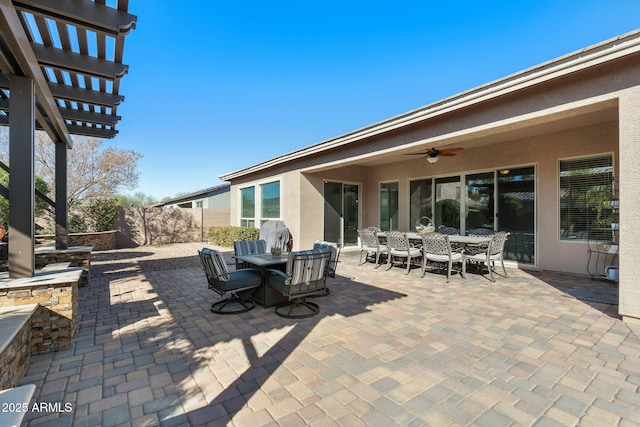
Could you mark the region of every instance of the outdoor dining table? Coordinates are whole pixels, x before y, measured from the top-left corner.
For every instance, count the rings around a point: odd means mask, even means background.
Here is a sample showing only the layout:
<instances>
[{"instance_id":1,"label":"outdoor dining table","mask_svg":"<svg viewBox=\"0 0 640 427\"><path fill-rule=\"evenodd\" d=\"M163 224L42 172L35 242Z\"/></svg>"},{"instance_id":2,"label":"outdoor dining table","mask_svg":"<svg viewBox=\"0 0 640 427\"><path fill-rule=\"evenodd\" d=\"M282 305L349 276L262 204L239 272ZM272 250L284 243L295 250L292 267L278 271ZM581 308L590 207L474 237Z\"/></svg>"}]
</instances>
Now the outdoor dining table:
<instances>
[{"instance_id":1,"label":"outdoor dining table","mask_svg":"<svg viewBox=\"0 0 640 427\"><path fill-rule=\"evenodd\" d=\"M267 269L271 268L280 269L288 262L288 253L282 253L281 256L276 256L270 254L234 255L235 258L246 263L259 271L262 278L262 285L254 290L252 297L256 302L264 307L270 307L287 301L283 294L268 286L269 273Z\"/></svg>"},{"instance_id":2,"label":"outdoor dining table","mask_svg":"<svg viewBox=\"0 0 640 427\"><path fill-rule=\"evenodd\" d=\"M492 235L482 236L449 235L449 242L464 245L476 246L485 244L491 241ZM422 234L415 232L406 232L407 238L411 241L419 241L412 245L417 246L421 245L422 238ZM386 232L378 232L377 235L378 236L386 239Z\"/></svg>"}]
</instances>

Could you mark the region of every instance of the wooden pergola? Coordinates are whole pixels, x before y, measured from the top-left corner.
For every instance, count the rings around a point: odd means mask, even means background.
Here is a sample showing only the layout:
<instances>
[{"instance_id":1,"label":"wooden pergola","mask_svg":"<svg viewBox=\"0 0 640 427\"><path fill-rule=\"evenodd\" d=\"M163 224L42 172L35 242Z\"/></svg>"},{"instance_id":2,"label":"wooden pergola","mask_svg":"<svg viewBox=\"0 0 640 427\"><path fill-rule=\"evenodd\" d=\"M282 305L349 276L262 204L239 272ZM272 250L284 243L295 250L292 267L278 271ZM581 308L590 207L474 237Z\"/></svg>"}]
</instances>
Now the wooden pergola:
<instances>
[{"instance_id":1,"label":"wooden pergola","mask_svg":"<svg viewBox=\"0 0 640 427\"><path fill-rule=\"evenodd\" d=\"M44 130L56 145L56 183L54 204L56 223L56 249L67 249L67 150L72 148L71 135L82 135L112 139L117 133L115 127L120 118L117 114L117 107L125 98L119 94L120 80L128 71L128 67L122 63L125 37L135 26L137 17L128 13L128 0L118 0L113 8L103 0L0 0L0 125L10 126L9 144L10 189L1 188L2 195L9 198L10 219L9 248L9 274L11 278L32 277L35 269L35 250L34 207L35 199L34 150L35 130Z\"/></svg>"}]
</instances>

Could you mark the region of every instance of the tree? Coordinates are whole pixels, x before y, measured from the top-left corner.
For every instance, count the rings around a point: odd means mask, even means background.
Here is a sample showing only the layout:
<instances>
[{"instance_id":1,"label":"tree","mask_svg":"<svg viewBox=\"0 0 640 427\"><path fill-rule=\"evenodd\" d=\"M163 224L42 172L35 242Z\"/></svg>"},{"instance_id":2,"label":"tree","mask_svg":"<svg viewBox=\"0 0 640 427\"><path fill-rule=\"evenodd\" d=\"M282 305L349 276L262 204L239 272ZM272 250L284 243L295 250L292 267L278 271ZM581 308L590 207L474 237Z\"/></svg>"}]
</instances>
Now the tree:
<instances>
[{"instance_id":1,"label":"tree","mask_svg":"<svg viewBox=\"0 0 640 427\"><path fill-rule=\"evenodd\" d=\"M111 196L123 189L132 189L137 186L139 175L137 168L137 162L142 156L134 151L105 146L102 139L82 136L73 136L73 148L68 151L68 166L67 197L69 206L81 204L92 198ZM51 188L55 189L55 145L45 132L36 132L35 139L35 173L43 179ZM8 157L8 131L0 131L0 144L4 148L0 154L0 158L6 162Z\"/></svg>"},{"instance_id":2,"label":"tree","mask_svg":"<svg viewBox=\"0 0 640 427\"><path fill-rule=\"evenodd\" d=\"M142 192L136 192L132 195L124 195L120 194L115 196L117 201L117 206L128 207L138 207L147 206L156 203L156 201L153 197Z\"/></svg>"}]
</instances>

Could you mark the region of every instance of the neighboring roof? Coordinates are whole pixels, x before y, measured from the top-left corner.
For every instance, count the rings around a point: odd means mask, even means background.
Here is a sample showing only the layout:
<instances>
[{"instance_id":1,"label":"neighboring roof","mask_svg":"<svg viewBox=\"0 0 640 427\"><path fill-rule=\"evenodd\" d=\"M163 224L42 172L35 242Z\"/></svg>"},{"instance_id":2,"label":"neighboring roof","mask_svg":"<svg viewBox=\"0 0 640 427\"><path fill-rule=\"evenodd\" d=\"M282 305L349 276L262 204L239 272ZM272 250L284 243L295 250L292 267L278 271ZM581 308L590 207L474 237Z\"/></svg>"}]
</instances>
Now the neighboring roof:
<instances>
[{"instance_id":1,"label":"neighboring roof","mask_svg":"<svg viewBox=\"0 0 640 427\"><path fill-rule=\"evenodd\" d=\"M640 51L640 30L633 31L552 60L431 104L313 145L293 151L240 170L220 175L220 179L227 181L264 170L285 163L357 142L367 138L434 118L443 114L474 105L529 87L597 65L623 57Z\"/></svg>"},{"instance_id":2,"label":"neighboring roof","mask_svg":"<svg viewBox=\"0 0 640 427\"><path fill-rule=\"evenodd\" d=\"M127 12L129 0L117 0L117 8L107 7L104 0L80 0L70 1L48 0L3 0L0 4L0 125L9 125L9 76L14 75L28 77L34 81L36 96L36 129L45 130L53 141L64 142L71 146L70 134L92 136L102 138L113 138L117 133L115 127L120 118L116 113L118 105L125 99L119 94L120 80L128 71L128 66L123 64L124 38L135 26L137 18Z\"/></svg>"},{"instance_id":3,"label":"neighboring roof","mask_svg":"<svg viewBox=\"0 0 640 427\"><path fill-rule=\"evenodd\" d=\"M212 187L186 194L175 197L170 199L164 200L162 202L151 205L151 207L160 207L175 204L181 203L189 201L196 199L200 199L213 196L225 192L230 191L230 184L226 183L216 186Z\"/></svg>"}]
</instances>

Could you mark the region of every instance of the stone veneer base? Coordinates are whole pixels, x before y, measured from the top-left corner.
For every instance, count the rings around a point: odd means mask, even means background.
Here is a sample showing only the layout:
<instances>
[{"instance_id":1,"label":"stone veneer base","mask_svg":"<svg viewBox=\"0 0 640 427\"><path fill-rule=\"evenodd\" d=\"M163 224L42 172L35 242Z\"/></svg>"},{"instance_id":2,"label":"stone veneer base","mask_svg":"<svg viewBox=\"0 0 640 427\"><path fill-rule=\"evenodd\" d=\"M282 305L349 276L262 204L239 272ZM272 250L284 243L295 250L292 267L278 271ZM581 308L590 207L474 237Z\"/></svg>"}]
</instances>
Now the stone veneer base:
<instances>
[{"instance_id":1,"label":"stone veneer base","mask_svg":"<svg viewBox=\"0 0 640 427\"><path fill-rule=\"evenodd\" d=\"M78 284L84 271L83 267L69 267L65 264L49 264L46 270L37 271L33 277L18 279L9 279L7 272L0 275L0 308L6 308L31 304L39 305L31 317L31 354L33 355L70 348L78 325Z\"/></svg>"},{"instance_id":2,"label":"stone veneer base","mask_svg":"<svg viewBox=\"0 0 640 427\"><path fill-rule=\"evenodd\" d=\"M38 306L37 304L22 305L24 306L0 308L0 390L4 390L15 386L23 376L30 363L31 355L31 347L30 342L32 327L31 319Z\"/></svg>"}]
</instances>

